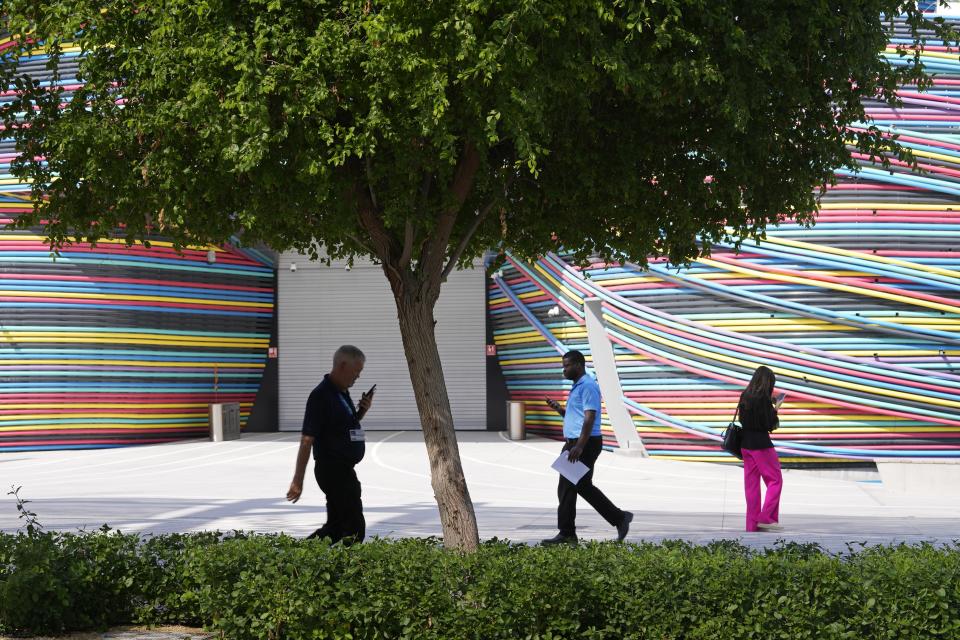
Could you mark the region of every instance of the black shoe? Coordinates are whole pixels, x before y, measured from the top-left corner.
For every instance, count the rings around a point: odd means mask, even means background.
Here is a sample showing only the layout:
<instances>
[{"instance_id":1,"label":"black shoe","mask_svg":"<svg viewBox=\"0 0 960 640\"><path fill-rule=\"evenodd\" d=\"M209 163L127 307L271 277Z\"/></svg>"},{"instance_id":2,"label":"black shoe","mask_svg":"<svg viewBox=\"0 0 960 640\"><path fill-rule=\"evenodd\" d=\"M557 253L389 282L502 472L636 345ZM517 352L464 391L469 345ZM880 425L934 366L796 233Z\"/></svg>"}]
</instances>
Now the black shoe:
<instances>
[{"instance_id":1,"label":"black shoe","mask_svg":"<svg viewBox=\"0 0 960 640\"><path fill-rule=\"evenodd\" d=\"M576 545L578 542L578 538L574 535L558 534L552 538L545 539L541 541L542 545L571 544Z\"/></svg>"},{"instance_id":2,"label":"black shoe","mask_svg":"<svg viewBox=\"0 0 960 640\"><path fill-rule=\"evenodd\" d=\"M618 536L616 541L622 542L628 534L631 523L634 517L634 513L625 511L622 521L617 527Z\"/></svg>"}]
</instances>

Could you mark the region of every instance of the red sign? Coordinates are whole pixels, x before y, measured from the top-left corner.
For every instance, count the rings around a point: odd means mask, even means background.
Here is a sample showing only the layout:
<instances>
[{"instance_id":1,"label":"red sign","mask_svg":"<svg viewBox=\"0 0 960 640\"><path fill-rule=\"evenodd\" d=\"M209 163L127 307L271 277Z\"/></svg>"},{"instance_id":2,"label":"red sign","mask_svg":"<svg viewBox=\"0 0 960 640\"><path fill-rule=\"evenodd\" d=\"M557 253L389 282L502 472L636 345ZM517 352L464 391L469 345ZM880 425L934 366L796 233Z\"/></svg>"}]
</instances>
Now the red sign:
<instances>
[{"instance_id":1,"label":"red sign","mask_svg":"<svg viewBox=\"0 0 960 640\"><path fill-rule=\"evenodd\" d=\"M268 348L268 358L274 359L278 357L278 348L274 346L272 346Z\"/></svg>"},{"instance_id":2,"label":"red sign","mask_svg":"<svg viewBox=\"0 0 960 640\"><path fill-rule=\"evenodd\" d=\"M497 346L494 344L490 344L486 345L486 355L489 356L496 356L497 354Z\"/></svg>"}]
</instances>

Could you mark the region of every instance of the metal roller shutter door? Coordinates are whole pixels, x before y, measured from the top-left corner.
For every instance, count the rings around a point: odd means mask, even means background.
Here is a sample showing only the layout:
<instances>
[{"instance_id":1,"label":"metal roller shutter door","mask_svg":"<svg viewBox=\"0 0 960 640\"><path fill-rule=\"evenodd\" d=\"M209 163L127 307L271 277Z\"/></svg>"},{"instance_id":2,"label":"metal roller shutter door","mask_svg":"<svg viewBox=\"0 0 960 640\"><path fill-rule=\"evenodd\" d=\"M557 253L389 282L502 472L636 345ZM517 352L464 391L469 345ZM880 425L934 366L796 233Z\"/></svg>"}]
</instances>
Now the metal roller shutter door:
<instances>
[{"instance_id":1,"label":"metal roller shutter door","mask_svg":"<svg viewBox=\"0 0 960 640\"><path fill-rule=\"evenodd\" d=\"M365 428L373 430L421 429L402 345L393 298L381 268L368 262L357 263L348 272L341 261L330 266L312 262L296 253L288 252L280 257L278 277L279 429L285 431L299 431L308 393L330 369L334 351L342 344L354 344L365 352L367 360L363 373L351 392L355 400L374 383L378 384L375 405L364 421ZM482 265L470 270L454 272L444 285L435 311L437 339L457 430L486 429L485 280ZM289 269L292 262L298 267L295 273Z\"/></svg>"}]
</instances>

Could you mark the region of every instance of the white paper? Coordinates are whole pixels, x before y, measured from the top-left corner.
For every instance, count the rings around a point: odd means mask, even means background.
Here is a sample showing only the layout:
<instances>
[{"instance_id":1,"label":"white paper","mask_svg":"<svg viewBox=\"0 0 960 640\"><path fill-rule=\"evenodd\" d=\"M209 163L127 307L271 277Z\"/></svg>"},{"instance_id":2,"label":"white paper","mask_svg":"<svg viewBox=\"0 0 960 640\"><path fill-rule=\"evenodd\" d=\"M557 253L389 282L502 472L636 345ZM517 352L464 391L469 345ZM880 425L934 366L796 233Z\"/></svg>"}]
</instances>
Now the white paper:
<instances>
[{"instance_id":1,"label":"white paper","mask_svg":"<svg viewBox=\"0 0 960 640\"><path fill-rule=\"evenodd\" d=\"M563 451L557 459L552 463L551 467L556 470L563 476L575 485L589 472L589 468L583 463L578 460L577 462L570 462L568 458L569 451Z\"/></svg>"}]
</instances>

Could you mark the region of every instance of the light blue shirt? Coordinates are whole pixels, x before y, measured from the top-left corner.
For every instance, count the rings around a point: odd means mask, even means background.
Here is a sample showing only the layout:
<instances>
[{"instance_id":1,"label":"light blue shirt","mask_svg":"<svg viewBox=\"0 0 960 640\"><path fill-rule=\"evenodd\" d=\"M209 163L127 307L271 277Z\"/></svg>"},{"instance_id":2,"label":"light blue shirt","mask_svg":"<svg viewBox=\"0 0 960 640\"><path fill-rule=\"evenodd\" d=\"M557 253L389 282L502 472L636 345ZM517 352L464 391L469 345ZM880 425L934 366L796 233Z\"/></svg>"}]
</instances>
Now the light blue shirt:
<instances>
[{"instance_id":1,"label":"light blue shirt","mask_svg":"<svg viewBox=\"0 0 960 640\"><path fill-rule=\"evenodd\" d=\"M569 393L563 423L563 429L564 437L568 439L578 439L582 431L584 420L584 414L586 410L595 410L595 416L591 436L601 436L600 424L601 404L601 396L599 386L593 377L585 373L581 378L576 381Z\"/></svg>"}]
</instances>

